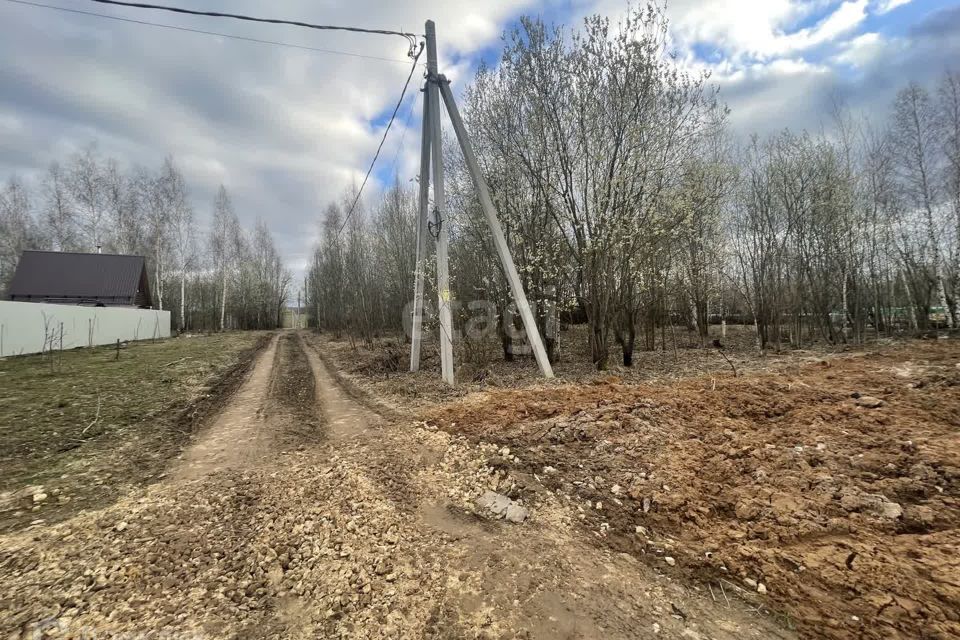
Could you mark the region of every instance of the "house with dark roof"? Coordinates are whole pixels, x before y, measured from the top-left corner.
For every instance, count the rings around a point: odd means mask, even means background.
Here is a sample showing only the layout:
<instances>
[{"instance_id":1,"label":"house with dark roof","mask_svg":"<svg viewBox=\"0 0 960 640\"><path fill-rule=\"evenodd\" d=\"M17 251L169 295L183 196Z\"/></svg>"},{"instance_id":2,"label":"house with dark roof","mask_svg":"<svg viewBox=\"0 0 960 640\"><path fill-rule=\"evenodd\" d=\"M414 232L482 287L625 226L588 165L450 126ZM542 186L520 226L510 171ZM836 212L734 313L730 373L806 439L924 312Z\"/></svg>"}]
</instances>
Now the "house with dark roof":
<instances>
[{"instance_id":1,"label":"house with dark roof","mask_svg":"<svg viewBox=\"0 0 960 640\"><path fill-rule=\"evenodd\" d=\"M91 253L78 253L43 251L24 251L8 290L8 299L14 301L112 307L119 306L149 308L153 305L144 257L140 256Z\"/></svg>"}]
</instances>

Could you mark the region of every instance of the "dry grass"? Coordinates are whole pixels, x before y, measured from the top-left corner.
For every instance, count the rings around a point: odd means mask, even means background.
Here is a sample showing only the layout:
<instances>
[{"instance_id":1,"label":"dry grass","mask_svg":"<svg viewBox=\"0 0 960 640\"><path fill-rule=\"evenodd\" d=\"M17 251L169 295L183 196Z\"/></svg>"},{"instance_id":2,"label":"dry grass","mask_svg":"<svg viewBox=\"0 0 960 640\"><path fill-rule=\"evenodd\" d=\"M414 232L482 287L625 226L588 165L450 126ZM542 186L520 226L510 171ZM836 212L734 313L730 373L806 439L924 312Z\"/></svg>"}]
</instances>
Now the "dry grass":
<instances>
[{"instance_id":1,"label":"dry grass","mask_svg":"<svg viewBox=\"0 0 960 640\"><path fill-rule=\"evenodd\" d=\"M410 346L398 337L379 338L367 343L338 340L328 334L312 335L311 339L342 376L354 386L364 390L392 409L408 411L465 396L471 392L503 388L551 387L573 383L587 384L614 378L627 383L682 380L691 376L708 375L719 378L732 377L734 366L738 374L789 367L837 353L857 351L873 347L836 346L824 344L805 350L794 350L760 356L756 347L754 329L748 326L728 326L726 337L721 337L720 326L710 326L711 339L722 339L723 354L712 346L701 347L697 335L680 327L666 333L666 349L661 343L661 335L657 337L656 349L644 352L638 344L632 368L621 366L619 346L612 344L610 365L606 371L597 371L590 360L585 326L572 326L560 333L559 360L554 366L555 380L544 382L531 355L516 357L513 362L505 362L495 338L483 349L467 348L463 341L454 341L457 387L451 388L440 380L440 365L436 337L430 334L424 341L420 372L412 374L407 371ZM395 366L392 357L386 367L384 356L386 352L400 354L399 368ZM483 358L471 357L482 352Z\"/></svg>"},{"instance_id":2,"label":"dry grass","mask_svg":"<svg viewBox=\"0 0 960 640\"><path fill-rule=\"evenodd\" d=\"M222 380L223 376L247 359L262 335L253 333L233 333L220 335L185 337L163 341L131 344L120 350L119 359L113 347L71 350L56 356L52 367L48 357L36 355L0 359L0 491L16 492L28 485L43 485L50 496L38 511L24 510L20 504L0 503L0 530L14 528L35 519L57 519L78 509L98 505L121 493L121 487L139 484L162 472L167 460L188 437L193 419L188 409Z\"/></svg>"}]
</instances>

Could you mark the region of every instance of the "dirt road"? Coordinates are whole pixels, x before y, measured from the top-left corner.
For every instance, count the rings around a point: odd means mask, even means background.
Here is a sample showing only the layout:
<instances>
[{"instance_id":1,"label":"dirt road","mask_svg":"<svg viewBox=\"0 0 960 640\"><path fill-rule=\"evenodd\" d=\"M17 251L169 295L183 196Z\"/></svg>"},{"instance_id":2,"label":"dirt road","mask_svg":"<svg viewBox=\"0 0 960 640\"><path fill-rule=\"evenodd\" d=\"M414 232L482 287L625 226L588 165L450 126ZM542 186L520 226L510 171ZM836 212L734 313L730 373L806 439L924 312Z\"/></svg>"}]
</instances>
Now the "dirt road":
<instances>
[{"instance_id":1,"label":"dirt road","mask_svg":"<svg viewBox=\"0 0 960 640\"><path fill-rule=\"evenodd\" d=\"M149 631L168 638L464 637L589 638L789 638L792 634L730 595L684 586L654 568L585 539L577 509L549 492L540 495L527 519L519 525L496 519L477 502L490 489L516 497L515 508L534 505L519 498L516 479L487 463L489 458L509 453L418 424L391 422L352 401L335 383L318 355L295 333L277 337L223 413L206 428L173 467L169 481L132 495L105 510L82 514L67 522L0 537L0 573L5 581L0 600L0 637L129 637Z\"/></svg>"}]
</instances>

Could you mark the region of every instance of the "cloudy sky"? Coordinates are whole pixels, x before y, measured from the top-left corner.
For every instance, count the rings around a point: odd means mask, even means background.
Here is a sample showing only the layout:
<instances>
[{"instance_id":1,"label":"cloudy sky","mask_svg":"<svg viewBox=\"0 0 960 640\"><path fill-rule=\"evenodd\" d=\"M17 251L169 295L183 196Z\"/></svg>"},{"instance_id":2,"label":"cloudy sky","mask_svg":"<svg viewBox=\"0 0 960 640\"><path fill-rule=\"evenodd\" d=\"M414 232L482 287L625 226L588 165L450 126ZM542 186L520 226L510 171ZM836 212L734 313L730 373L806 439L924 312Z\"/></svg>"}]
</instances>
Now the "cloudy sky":
<instances>
[{"instance_id":1,"label":"cloudy sky","mask_svg":"<svg viewBox=\"0 0 960 640\"><path fill-rule=\"evenodd\" d=\"M362 179L410 68L402 38L329 32L110 7L83 0L37 0L43 4L327 50L310 51L111 20L0 0L0 179L13 173L35 182L51 161L66 158L95 140L101 152L129 165L158 166L165 155L172 154L188 179L200 223L205 225L218 184L227 185L242 221L250 226L258 216L266 220L292 269L300 273L310 251L319 214L325 204ZM768 133L784 127L817 130L835 97L879 120L885 116L895 90L908 81L933 82L951 62L960 65L960 2L943 0L671 0L668 10L674 47L684 66L709 69L731 111L731 125L738 134ZM553 22L574 25L586 14L622 15L627 5L621 0L449 0L429 2L425 0L279 0L267 3L250 0L159 0L167 4L324 23L421 32L425 18L437 21L442 69L461 89L480 60L497 61L501 33L523 14L538 14ZM372 196L396 171L404 181L415 175L419 111L414 90L401 109L369 189Z\"/></svg>"}]
</instances>

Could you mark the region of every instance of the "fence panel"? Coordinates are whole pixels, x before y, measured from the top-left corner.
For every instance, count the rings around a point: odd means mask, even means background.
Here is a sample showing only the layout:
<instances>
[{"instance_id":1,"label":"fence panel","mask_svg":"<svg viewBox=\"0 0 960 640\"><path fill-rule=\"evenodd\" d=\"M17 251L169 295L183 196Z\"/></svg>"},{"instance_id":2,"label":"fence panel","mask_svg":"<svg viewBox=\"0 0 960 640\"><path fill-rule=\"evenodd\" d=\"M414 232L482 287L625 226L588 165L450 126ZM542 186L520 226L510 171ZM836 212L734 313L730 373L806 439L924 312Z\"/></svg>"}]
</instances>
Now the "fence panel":
<instances>
[{"instance_id":1,"label":"fence panel","mask_svg":"<svg viewBox=\"0 0 960 640\"><path fill-rule=\"evenodd\" d=\"M0 357L43 352L50 349L83 347L112 344L118 340L125 341L164 338L170 337L170 311L165 311L115 307L94 307L7 301L0 301Z\"/></svg>"}]
</instances>

